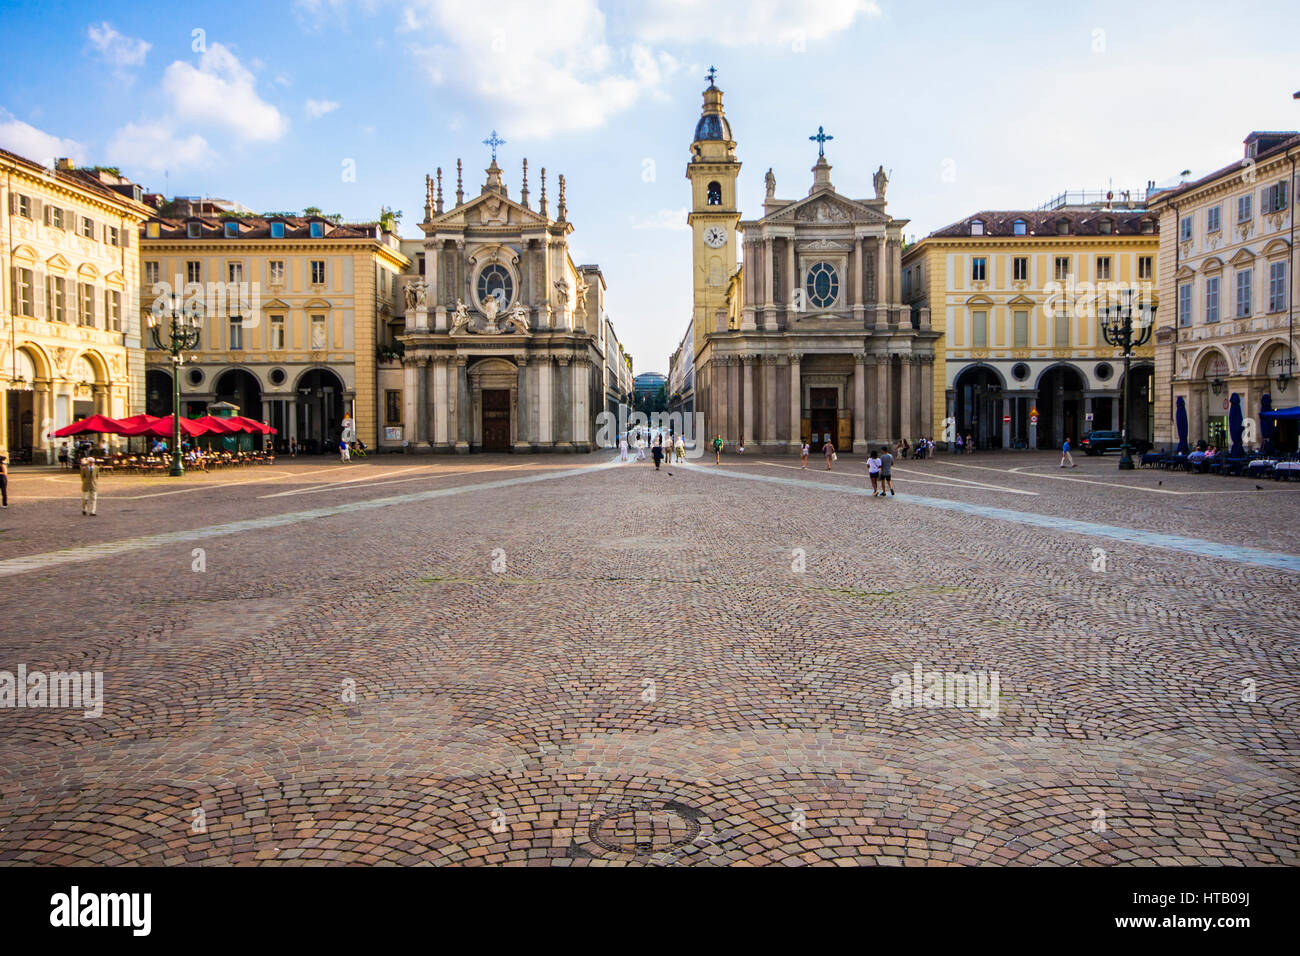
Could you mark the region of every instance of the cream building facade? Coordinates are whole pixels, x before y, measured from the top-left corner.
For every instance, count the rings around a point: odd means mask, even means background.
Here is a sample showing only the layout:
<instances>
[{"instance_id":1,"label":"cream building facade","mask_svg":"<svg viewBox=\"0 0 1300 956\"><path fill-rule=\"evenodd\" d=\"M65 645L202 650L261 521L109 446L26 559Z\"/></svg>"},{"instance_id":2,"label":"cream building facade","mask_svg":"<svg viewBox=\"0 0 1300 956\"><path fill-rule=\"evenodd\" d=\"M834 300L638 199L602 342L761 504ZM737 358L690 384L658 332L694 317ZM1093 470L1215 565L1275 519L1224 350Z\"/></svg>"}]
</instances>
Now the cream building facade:
<instances>
[{"instance_id":1,"label":"cream building facade","mask_svg":"<svg viewBox=\"0 0 1300 956\"><path fill-rule=\"evenodd\" d=\"M982 211L935 232L906 249L902 263L904 298L913 310L929 312L934 328L945 333L936 348L932 403L937 441L970 435L980 448L1001 447L1059 448L1066 436L1076 442L1085 431L1121 429L1121 394L1125 384L1120 353L1102 339L1097 307L1132 291L1135 302L1156 304L1157 217L1138 199L1064 194L1037 210ZM1132 367L1133 439L1150 440L1151 388L1154 348L1151 341L1136 349Z\"/></svg>"},{"instance_id":2,"label":"cream building facade","mask_svg":"<svg viewBox=\"0 0 1300 956\"><path fill-rule=\"evenodd\" d=\"M694 281L694 400L710 433L747 446L786 452L809 440L818 448L828 439L842 452L864 452L873 444L918 438L932 429L931 404L934 346L939 333L930 328L928 312L909 310L902 301L901 258L905 220L892 218L886 207L887 174L878 168L873 199L854 199L835 191L823 147L830 137L817 130L818 157L806 197L778 199L772 170L766 174L766 194L760 217L742 221L735 191L740 166L731 129L722 107L722 92L710 77L685 174L691 184ZM736 268L743 240L743 267Z\"/></svg>"},{"instance_id":3,"label":"cream building facade","mask_svg":"<svg viewBox=\"0 0 1300 956\"><path fill-rule=\"evenodd\" d=\"M339 439L344 417L352 416L358 438L372 447L380 443L382 407L378 383L381 346L391 341L398 300L399 276L411 266L395 234L379 223L341 223L319 216L237 214L180 201L164 216L156 215L141 227L142 315L152 309L157 295L180 290L201 296L203 308L201 341L181 366L181 414L202 415L210 404L223 401L238 405L242 415L271 423L282 447L292 438L305 450L330 450ZM147 411L165 415L171 411L173 362L169 353L156 349L147 335Z\"/></svg>"},{"instance_id":4,"label":"cream building facade","mask_svg":"<svg viewBox=\"0 0 1300 956\"><path fill-rule=\"evenodd\" d=\"M1176 418L1179 399L1185 404L1190 443L1203 440L1223 446L1228 443L1228 417L1232 394L1239 395L1244 417L1257 419L1266 394L1274 408L1299 405L1296 381L1295 303L1296 233L1294 202L1300 156L1300 134L1293 132L1253 132L1246 138L1243 158L1193 182L1158 193L1150 203L1161 222L1159 288L1167 309L1162 309L1156 336L1156 437L1161 444L1177 444Z\"/></svg>"},{"instance_id":5,"label":"cream building facade","mask_svg":"<svg viewBox=\"0 0 1300 956\"><path fill-rule=\"evenodd\" d=\"M401 281L400 363L381 370L381 388L389 414L380 445L412 451L441 453L591 451L596 447L597 419L608 401L608 350L619 347L604 333L606 284L598 265L576 265L569 256L568 238L574 226L568 221L564 177L559 175L555 218L550 216L544 167L535 209L530 200L526 159L518 199L511 197L494 154L478 194L466 197L459 160L454 205L444 205L441 170L427 178L422 240L410 247L417 264Z\"/></svg>"},{"instance_id":6,"label":"cream building facade","mask_svg":"<svg viewBox=\"0 0 1300 956\"><path fill-rule=\"evenodd\" d=\"M139 315L135 303L139 256L135 235L139 224L149 213L140 187L107 168L77 169L69 160L57 160L55 169L0 149L0 264L5 279L0 284L0 394L5 395L0 417L0 449L14 460L52 461L57 443L50 432L94 413L124 417L144 410L144 368Z\"/></svg>"}]
</instances>

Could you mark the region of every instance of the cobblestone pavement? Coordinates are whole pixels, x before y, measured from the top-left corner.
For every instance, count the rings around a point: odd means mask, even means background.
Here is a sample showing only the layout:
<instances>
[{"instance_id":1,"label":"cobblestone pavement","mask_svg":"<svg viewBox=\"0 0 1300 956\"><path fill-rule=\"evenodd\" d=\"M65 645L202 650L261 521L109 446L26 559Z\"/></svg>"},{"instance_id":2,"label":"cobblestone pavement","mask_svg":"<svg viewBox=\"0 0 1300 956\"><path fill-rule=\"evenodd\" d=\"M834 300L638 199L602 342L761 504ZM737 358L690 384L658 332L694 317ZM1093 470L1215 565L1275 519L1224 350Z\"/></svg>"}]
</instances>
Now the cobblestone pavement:
<instances>
[{"instance_id":1,"label":"cobblestone pavement","mask_svg":"<svg viewBox=\"0 0 1300 956\"><path fill-rule=\"evenodd\" d=\"M729 457L656 471L602 456L373 459L347 466L320 459L182 479L106 477L97 519L80 517L75 476L46 469L13 469L10 508L0 513L0 670L103 672L103 715L87 719L80 708L0 709L0 861L7 864L456 863L583 865L1300 863L1299 573L1251 562L1256 551L1294 556L1300 485L1116 469L1114 457L1062 471L1048 454L978 455L896 465L897 498L864 498L863 462L844 457L829 474L819 459ZM1255 550L1223 557L922 504L908 495L1200 539ZM950 679L940 695L926 672L972 674L972 684Z\"/></svg>"}]
</instances>

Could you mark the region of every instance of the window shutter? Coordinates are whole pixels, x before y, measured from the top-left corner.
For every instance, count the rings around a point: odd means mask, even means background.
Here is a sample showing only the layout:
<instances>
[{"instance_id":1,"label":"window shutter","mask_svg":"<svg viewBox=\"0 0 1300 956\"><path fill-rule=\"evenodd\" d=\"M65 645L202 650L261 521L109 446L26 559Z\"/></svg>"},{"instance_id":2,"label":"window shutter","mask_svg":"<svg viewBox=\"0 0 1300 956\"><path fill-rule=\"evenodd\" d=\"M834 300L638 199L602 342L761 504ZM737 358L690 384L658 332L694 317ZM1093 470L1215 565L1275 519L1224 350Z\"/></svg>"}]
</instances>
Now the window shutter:
<instances>
[{"instance_id":1,"label":"window shutter","mask_svg":"<svg viewBox=\"0 0 1300 956\"><path fill-rule=\"evenodd\" d=\"M10 307L10 311L13 316L19 315L18 267L15 265L11 265Z\"/></svg>"},{"instance_id":2,"label":"window shutter","mask_svg":"<svg viewBox=\"0 0 1300 956\"><path fill-rule=\"evenodd\" d=\"M31 216L34 221L43 221L43 215L44 203L41 199L33 197L31 201Z\"/></svg>"},{"instance_id":3,"label":"window shutter","mask_svg":"<svg viewBox=\"0 0 1300 956\"><path fill-rule=\"evenodd\" d=\"M45 310L46 305L45 292L47 277L33 270L32 294L33 298L33 316L37 318L47 318Z\"/></svg>"},{"instance_id":4,"label":"window shutter","mask_svg":"<svg viewBox=\"0 0 1300 956\"><path fill-rule=\"evenodd\" d=\"M43 211L43 221L46 226L51 226L52 224L54 207L46 205Z\"/></svg>"},{"instance_id":5,"label":"window shutter","mask_svg":"<svg viewBox=\"0 0 1300 956\"><path fill-rule=\"evenodd\" d=\"M1278 198L1277 209L1281 210L1287 208L1288 200L1288 181L1282 180L1277 183Z\"/></svg>"},{"instance_id":6,"label":"window shutter","mask_svg":"<svg viewBox=\"0 0 1300 956\"><path fill-rule=\"evenodd\" d=\"M10 190L9 197L9 215L15 215L17 211L17 195Z\"/></svg>"},{"instance_id":7,"label":"window shutter","mask_svg":"<svg viewBox=\"0 0 1300 956\"><path fill-rule=\"evenodd\" d=\"M124 225L120 232L120 236L121 246L124 248L130 248L130 240L132 229L129 225L125 224Z\"/></svg>"}]
</instances>

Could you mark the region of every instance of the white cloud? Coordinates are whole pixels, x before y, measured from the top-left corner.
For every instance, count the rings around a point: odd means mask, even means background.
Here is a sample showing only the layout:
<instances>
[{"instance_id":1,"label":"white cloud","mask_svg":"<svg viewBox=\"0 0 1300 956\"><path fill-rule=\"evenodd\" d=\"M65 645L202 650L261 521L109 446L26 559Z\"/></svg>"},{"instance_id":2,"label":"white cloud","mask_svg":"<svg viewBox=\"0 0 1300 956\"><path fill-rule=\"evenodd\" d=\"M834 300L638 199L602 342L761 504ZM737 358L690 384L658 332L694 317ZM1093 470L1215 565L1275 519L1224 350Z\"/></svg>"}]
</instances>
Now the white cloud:
<instances>
[{"instance_id":1,"label":"white cloud","mask_svg":"<svg viewBox=\"0 0 1300 956\"><path fill-rule=\"evenodd\" d=\"M196 133L182 134L167 123L127 123L115 133L108 146L108 154L115 165L152 171L184 169L204 166L216 157L206 140Z\"/></svg>"},{"instance_id":2,"label":"white cloud","mask_svg":"<svg viewBox=\"0 0 1300 956\"><path fill-rule=\"evenodd\" d=\"M434 45L412 44L434 84L453 83L492 105L498 127L518 137L543 137L560 132L601 127L608 117L633 106L644 94L654 94L679 65L674 57L637 43L614 47L607 38L606 19L595 0L557 0L543 4L525 0L497 0L492 20L485 22L480 6L453 0L413 0L404 12L400 31L434 37Z\"/></svg>"},{"instance_id":3,"label":"white cloud","mask_svg":"<svg viewBox=\"0 0 1300 956\"><path fill-rule=\"evenodd\" d=\"M88 40L98 51L105 62L119 70L143 65L151 44L142 39L128 37L120 33L106 21L98 25L91 25L87 31Z\"/></svg>"},{"instance_id":4,"label":"white cloud","mask_svg":"<svg viewBox=\"0 0 1300 956\"><path fill-rule=\"evenodd\" d=\"M123 167L152 171L165 169L173 171L211 165L218 157L207 136L218 135L222 141L269 142L281 139L288 127L288 120L276 107L260 98L254 76L227 47L213 41L195 64L179 60L170 64L163 73L160 90L169 107L158 114L123 126L112 136L108 148L111 161Z\"/></svg>"},{"instance_id":5,"label":"white cloud","mask_svg":"<svg viewBox=\"0 0 1300 956\"><path fill-rule=\"evenodd\" d=\"M198 67L180 60L173 62L165 71L162 83L163 91L170 100L174 117L179 123L198 126L210 124L250 141L276 141L286 132L289 123L276 107L261 99L256 90L256 78L227 47L214 41L200 58Z\"/></svg>"},{"instance_id":6,"label":"white cloud","mask_svg":"<svg viewBox=\"0 0 1300 956\"><path fill-rule=\"evenodd\" d=\"M79 165L87 161L86 148L79 142L49 134L18 119L4 109L0 109L0 147L52 168L55 158L69 157Z\"/></svg>"},{"instance_id":7,"label":"white cloud","mask_svg":"<svg viewBox=\"0 0 1300 956\"><path fill-rule=\"evenodd\" d=\"M720 45L732 47L763 45L791 45L823 39L850 28L859 17L878 17L882 11L873 0L734 0L643 0L633 18L637 35L647 42Z\"/></svg>"},{"instance_id":8,"label":"white cloud","mask_svg":"<svg viewBox=\"0 0 1300 956\"><path fill-rule=\"evenodd\" d=\"M664 208L647 216L639 218L631 217L631 222L633 230L652 230L689 231L690 227L687 221L688 209L684 207L677 209Z\"/></svg>"},{"instance_id":9,"label":"white cloud","mask_svg":"<svg viewBox=\"0 0 1300 956\"><path fill-rule=\"evenodd\" d=\"M311 118L318 118L331 112L339 108L339 103L328 100L307 99L305 108L307 115Z\"/></svg>"}]
</instances>

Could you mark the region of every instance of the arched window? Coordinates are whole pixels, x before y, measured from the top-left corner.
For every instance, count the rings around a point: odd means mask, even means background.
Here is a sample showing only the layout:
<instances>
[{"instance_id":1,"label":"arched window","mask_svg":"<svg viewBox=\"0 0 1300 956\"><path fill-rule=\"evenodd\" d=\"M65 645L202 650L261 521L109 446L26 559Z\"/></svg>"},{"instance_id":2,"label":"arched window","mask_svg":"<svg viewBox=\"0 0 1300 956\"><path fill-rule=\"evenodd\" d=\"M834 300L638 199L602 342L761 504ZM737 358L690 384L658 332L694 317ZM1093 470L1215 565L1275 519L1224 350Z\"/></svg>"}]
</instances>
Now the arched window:
<instances>
[{"instance_id":1,"label":"arched window","mask_svg":"<svg viewBox=\"0 0 1300 956\"><path fill-rule=\"evenodd\" d=\"M480 272L477 284L477 290L480 303L484 303L489 296L495 297L498 301L499 310L504 311L508 306L513 296L513 283L510 274L503 266L494 263L487 266Z\"/></svg>"},{"instance_id":2,"label":"arched window","mask_svg":"<svg viewBox=\"0 0 1300 956\"><path fill-rule=\"evenodd\" d=\"M722 205L722 192L720 182L713 181L708 184L707 191L707 204L711 206L718 206Z\"/></svg>"},{"instance_id":3,"label":"arched window","mask_svg":"<svg viewBox=\"0 0 1300 956\"><path fill-rule=\"evenodd\" d=\"M818 262L809 269L806 282L806 290L809 301L817 308L828 308L835 302L838 295L838 273L830 263L824 262Z\"/></svg>"}]
</instances>

